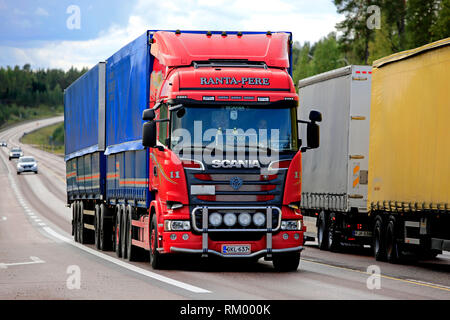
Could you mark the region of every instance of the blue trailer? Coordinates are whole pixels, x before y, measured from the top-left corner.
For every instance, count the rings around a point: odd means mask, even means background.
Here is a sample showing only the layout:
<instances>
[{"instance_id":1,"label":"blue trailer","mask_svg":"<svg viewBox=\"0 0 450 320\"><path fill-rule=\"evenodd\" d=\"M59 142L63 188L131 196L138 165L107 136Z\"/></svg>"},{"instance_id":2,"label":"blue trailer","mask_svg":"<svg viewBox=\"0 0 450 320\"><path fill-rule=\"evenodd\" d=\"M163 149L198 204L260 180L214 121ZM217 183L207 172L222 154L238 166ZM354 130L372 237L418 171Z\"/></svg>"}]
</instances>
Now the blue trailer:
<instances>
[{"instance_id":1,"label":"blue trailer","mask_svg":"<svg viewBox=\"0 0 450 320\"><path fill-rule=\"evenodd\" d=\"M151 200L148 185L148 151L142 146L142 113L149 105L149 85L152 62L148 40L151 34L147 32L121 49L104 62L100 62L66 89L64 93L65 119L65 154L67 181L67 200L73 210L73 233L75 240L84 243L94 243L100 248L110 248L112 243L111 234L102 235L95 232L100 224L111 224L116 216L115 207L129 205L135 210L146 210Z\"/></svg>"}]
</instances>

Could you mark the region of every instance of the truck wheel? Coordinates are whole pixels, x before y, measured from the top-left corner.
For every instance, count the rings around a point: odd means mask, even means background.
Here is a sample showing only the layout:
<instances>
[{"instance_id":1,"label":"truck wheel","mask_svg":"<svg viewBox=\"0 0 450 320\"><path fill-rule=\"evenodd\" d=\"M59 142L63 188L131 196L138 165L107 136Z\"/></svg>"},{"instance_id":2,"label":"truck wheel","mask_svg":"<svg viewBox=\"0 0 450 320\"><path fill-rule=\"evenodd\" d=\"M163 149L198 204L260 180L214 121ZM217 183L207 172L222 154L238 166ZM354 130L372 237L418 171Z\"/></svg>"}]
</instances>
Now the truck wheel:
<instances>
[{"instance_id":1,"label":"truck wheel","mask_svg":"<svg viewBox=\"0 0 450 320\"><path fill-rule=\"evenodd\" d=\"M102 203L99 207L99 249L103 251L110 250L112 245L112 226L110 221L107 217L107 210L106 206Z\"/></svg>"},{"instance_id":2,"label":"truck wheel","mask_svg":"<svg viewBox=\"0 0 450 320\"><path fill-rule=\"evenodd\" d=\"M386 253L384 239L385 239L384 234L384 227L381 218L377 218L375 222L373 234L373 244L374 256L377 261L386 261Z\"/></svg>"},{"instance_id":3,"label":"truck wheel","mask_svg":"<svg viewBox=\"0 0 450 320\"><path fill-rule=\"evenodd\" d=\"M419 255L419 259L429 260L433 260L434 259L440 254L442 254L442 251L440 250L426 250L428 251L420 252Z\"/></svg>"},{"instance_id":4,"label":"truck wheel","mask_svg":"<svg viewBox=\"0 0 450 320\"><path fill-rule=\"evenodd\" d=\"M127 259L130 261L139 261L141 256L141 248L136 246L132 245L133 233L132 220L134 208L128 205L127 210L127 249Z\"/></svg>"},{"instance_id":5,"label":"truck wheel","mask_svg":"<svg viewBox=\"0 0 450 320\"><path fill-rule=\"evenodd\" d=\"M397 263L400 259L401 258L401 254L399 246L396 237L395 222L394 220L390 220L387 226L386 231L386 257L388 262L393 263Z\"/></svg>"},{"instance_id":6,"label":"truck wheel","mask_svg":"<svg viewBox=\"0 0 450 320\"><path fill-rule=\"evenodd\" d=\"M82 244L87 244L88 242L88 231L84 226L85 221L84 210L84 205L83 201L80 201L79 210L79 217L78 222L79 220L78 226L79 230L79 242Z\"/></svg>"},{"instance_id":7,"label":"truck wheel","mask_svg":"<svg viewBox=\"0 0 450 320\"><path fill-rule=\"evenodd\" d=\"M127 249L128 241L128 232L129 228L128 223L129 223L128 218L128 208L129 206L122 205L121 208L122 223L121 242L120 249L121 247L121 255L123 259L128 259L127 255L128 251Z\"/></svg>"},{"instance_id":8,"label":"truck wheel","mask_svg":"<svg viewBox=\"0 0 450 320\"><path fill-rule=\"evenodd\" d=\"M150 262L152 266L153 269L162 269L163 267L163 263L162 258L163 258L157 249L158 249L158 234L157 225L156 214L153 214L150 231Z\"/></svg>"},{"instance_id":9,"label":"truck wheel","mask_svg":"<svg viewBox=\"0 0 450 320\"><path fill-rule=\"evenodd\" d=\"M94 241L95 247L98 251L100 248L100 229L99 231L100 225L100 207L97 203L95 206L94 225Z\"/></svg>"},{"instance_id":10,"label":"truck wheel","mask_svg":"<svg viewBox=\"0 0 450 320\"><path fill-rule=\"evenodd\" d=\"M326 220L325 212L321 211L318 219L317 232L317 236L318 246L320 250L326 250L328 247L328 241L327 243L328 237L328 230Z\"/></svg>"},{"instance_id":11,"label":"truck wheel","mask_svg":"<svg viewBox=\"0 0 450 320\"><path fill-rule=\"evenodd\" d=\"M338 252L340 247L340 240L338 235L336 232L336 227L335 214L333 213L329 215L328 234L328 250L335 252Z\"/></svg>"},{"instance_id":12,"label":"truck wheel","mask_svg":"<svg viewBox=\"0 0 450 320\"><path fill-rule=\"evenodd\" d=\"M75 202L71 204L72 218L72 229L71 233L73 237L75 234L75 224L76 208L76 202Z\"/></svg>"},{"instance_id":13,"label":"truck wheel","mask_svg":"<svg viewBox=\"0 0 450 320\"><path fill-rule=\"evenodd\" d=\"M121 206L117 204L116 209L114 235L114 247L116 254L117 257L121 258L121 237L122 227L121 229L122 224L121 217L122 217L121 210Z\"/></svg>"},{"instance_id":14,"label":"truck wheel","mask_svg":"<svg viewBox=\"0 0 450 320\"><path fill-rule=\"evenodd\" d=\"M78 219L79 213L78 215L79 209L79 205L78 201L75 201L73 204L73 216L72 225L74 240L75 242L79 242L78 221Z\"/></svg>"},{"instance_id":15,"label":"truck wheel","mask_svg":"<svg viewBox=\"0 0 450 320\"><path fill-rule=\"evenodd\" d=\"M297 270L300 262L300 252L294 252L296 253L291 253L275 255L273 257L273 265L276 271L283 272L295 271Z\"/></svg>"}]
</instances>

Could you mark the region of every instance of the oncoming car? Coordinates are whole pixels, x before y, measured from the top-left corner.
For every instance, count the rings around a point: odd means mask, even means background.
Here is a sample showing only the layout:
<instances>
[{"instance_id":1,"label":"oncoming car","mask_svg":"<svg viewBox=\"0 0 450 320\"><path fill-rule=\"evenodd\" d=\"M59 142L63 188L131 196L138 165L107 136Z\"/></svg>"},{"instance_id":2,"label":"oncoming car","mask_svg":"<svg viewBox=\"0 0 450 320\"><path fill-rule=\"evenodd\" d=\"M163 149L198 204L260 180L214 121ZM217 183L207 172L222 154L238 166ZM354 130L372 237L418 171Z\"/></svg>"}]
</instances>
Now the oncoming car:
<instances>
[{"instance_id":1,"label":"oncoming car","mask_svg":"<svg viewBox=\"0 0 450 320\"><path fill-rule=\"evenodd\" d=\"M9 160L13 159L14 158L19 158L23 156L23 152L22 152L21 148L15 147L11 149L9 156Z\"/></svg>"},{"instance_id":2,"label":"oncoming car","mask_svg":"<svg viewBox=\"0 0 450 320\"><path fill-rule=\"evenodd\" d=\"M37 161L31 156L24 156L19 158L19 160L17 164L17 174L20 174L24 172L34 172L36 175L38 172L38 168Z\"/></svg>"}]
</instances>

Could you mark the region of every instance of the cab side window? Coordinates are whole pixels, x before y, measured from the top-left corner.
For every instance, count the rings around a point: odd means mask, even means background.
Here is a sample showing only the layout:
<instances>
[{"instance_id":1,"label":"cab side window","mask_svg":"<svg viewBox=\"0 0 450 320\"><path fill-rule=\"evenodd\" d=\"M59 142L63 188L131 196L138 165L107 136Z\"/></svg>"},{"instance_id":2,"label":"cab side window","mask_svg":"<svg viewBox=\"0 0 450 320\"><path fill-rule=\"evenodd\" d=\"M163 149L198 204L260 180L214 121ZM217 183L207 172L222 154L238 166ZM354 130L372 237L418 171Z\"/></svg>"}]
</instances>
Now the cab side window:
<instances>
[{"instance_id":1,"label":"cab side window","mask_svg":"<svg viewBox=\"0 0 450 320\"><path fill-rule=\"evenodd\" d=\"M159 123L159 142L164 145L167 145L168 132L169 122L165 121ZM159 119L164 119L168 118L168 108L165 104L160 107L160 114Z\"/></svg>"}]
</instances>

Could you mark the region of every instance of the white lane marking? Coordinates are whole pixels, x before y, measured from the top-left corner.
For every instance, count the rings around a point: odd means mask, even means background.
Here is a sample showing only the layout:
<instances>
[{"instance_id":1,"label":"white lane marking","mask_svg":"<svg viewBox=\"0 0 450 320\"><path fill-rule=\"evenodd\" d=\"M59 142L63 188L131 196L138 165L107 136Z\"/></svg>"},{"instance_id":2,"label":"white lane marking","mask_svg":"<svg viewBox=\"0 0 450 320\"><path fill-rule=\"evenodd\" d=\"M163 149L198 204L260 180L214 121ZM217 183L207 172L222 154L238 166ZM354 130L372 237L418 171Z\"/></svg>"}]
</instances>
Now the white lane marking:
<instances>
[{"instance_id":1,"label":"white lane marking","mask_svg":"<svg viewBox=\"0 0 450 320\"><path fill-rule=\"evenodd\" d=\"M45 226L47 224L43 223L38 223L39 226Z\"/></svg>"},{"instance_id":2,"label":"white lane marking","mask_svg":"<svg viewBox=\"0 0 450 320\"><path fill-rule=\"evenodd\" d=\"M7 217L2 217L1 219L2 221L6 221L7 219Z\"/></svg>"},{"instance_id":3,"label":"white lane marking","mask_svg":"<svg viewBox=\"0 0 450 320\"><path fill-rule=\"evenodd\" d=\"M89 253L127 269L148 277L192 292L197 293L211 293L211 291L201 288L176 280L172 279L156 273L146 270L125 262L109 256L73 241L73 240L63 236L59 234L49 227L43 227L43 230L53 237L57 239L72 245Z\"/></svg>"},{"instance_id":4,"label":"white lane marking","mask_svg":"<svg viewBox=\"0 0 450 320\"><path fill-rule=\"evenodd\" d=\"M33 261L14 263L0 263L0 269L5 269L11 266L26 265L32 264L36 264L45 263L45 261L44 261L39 258L35 256L30 256L29 258Z\"/></svg>"}]
</instances>

